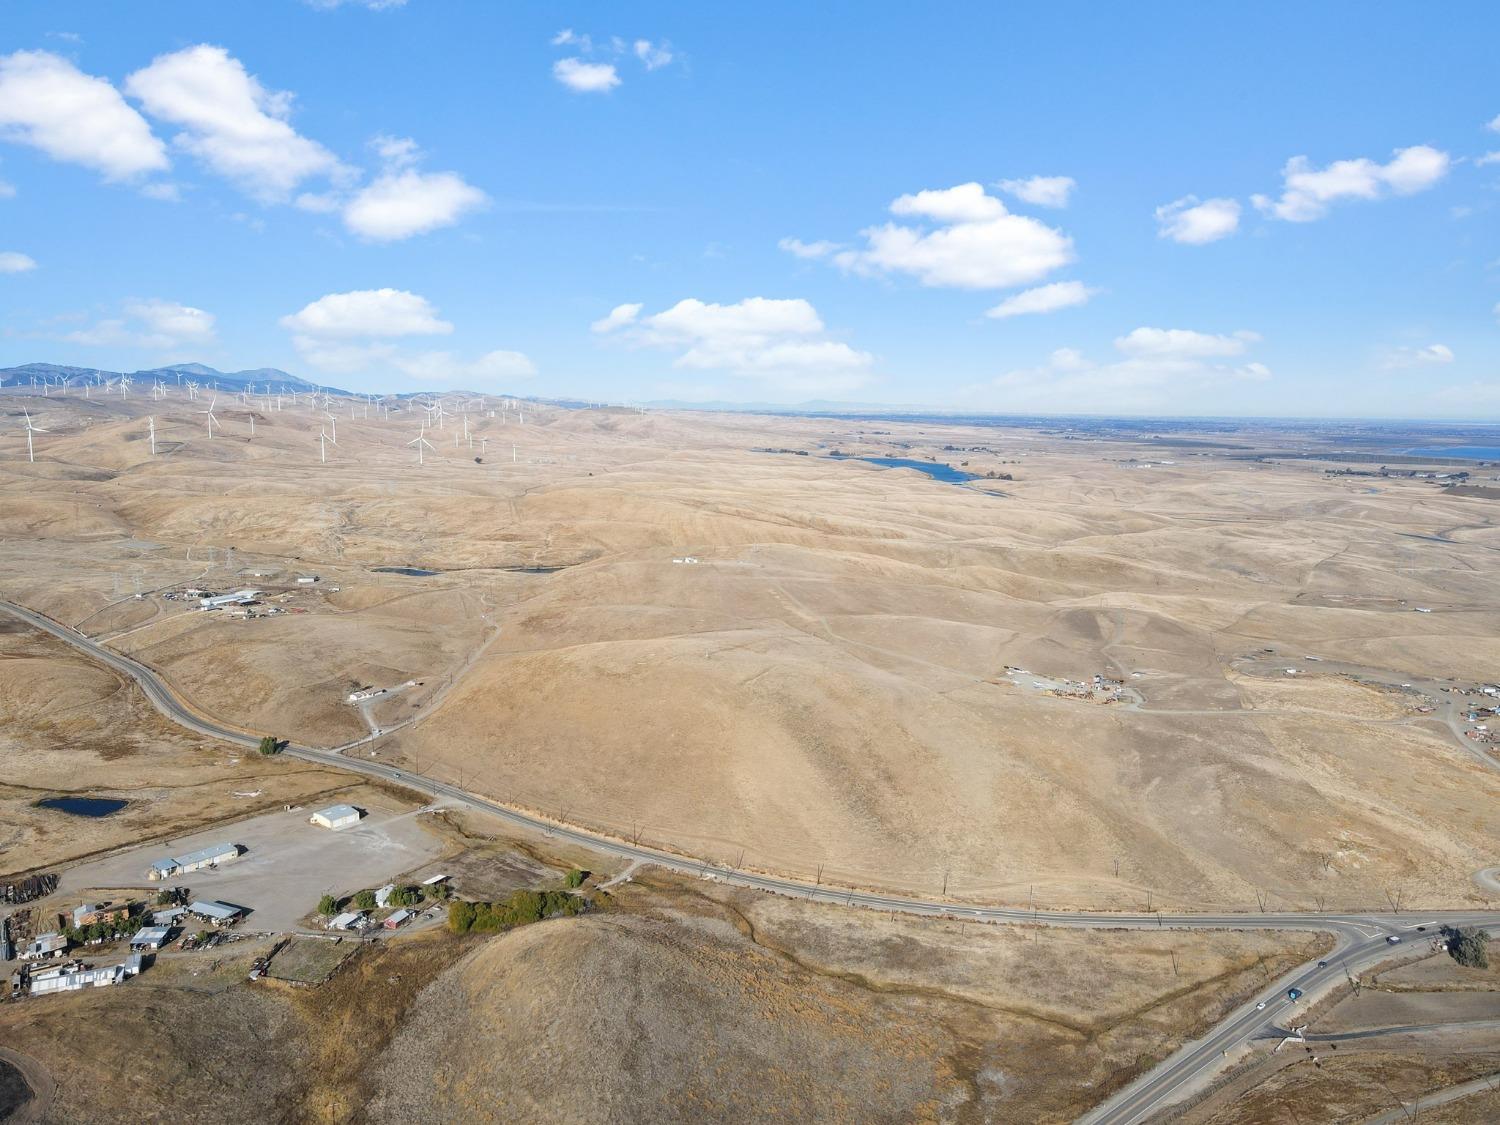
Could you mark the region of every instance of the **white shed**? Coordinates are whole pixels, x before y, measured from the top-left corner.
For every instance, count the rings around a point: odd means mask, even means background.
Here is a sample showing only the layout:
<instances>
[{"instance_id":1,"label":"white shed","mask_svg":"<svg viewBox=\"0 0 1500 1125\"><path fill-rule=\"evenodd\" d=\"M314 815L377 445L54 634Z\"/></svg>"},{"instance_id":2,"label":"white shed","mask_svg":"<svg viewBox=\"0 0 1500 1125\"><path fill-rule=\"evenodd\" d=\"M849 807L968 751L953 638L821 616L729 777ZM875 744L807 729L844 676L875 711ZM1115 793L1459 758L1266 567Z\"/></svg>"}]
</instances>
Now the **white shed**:
<instances>
[{"instance_id":1,"label":"white shed","mask_svg":"<svg viewBox=\"0 0 1500 1125\"><path fill-rule=\"evenodd\" d=\"M358 823L363 815L359 809L347 804L338 804L315 812L310 818L311 823L335 830Z\"/></svg>"}]
</instances>

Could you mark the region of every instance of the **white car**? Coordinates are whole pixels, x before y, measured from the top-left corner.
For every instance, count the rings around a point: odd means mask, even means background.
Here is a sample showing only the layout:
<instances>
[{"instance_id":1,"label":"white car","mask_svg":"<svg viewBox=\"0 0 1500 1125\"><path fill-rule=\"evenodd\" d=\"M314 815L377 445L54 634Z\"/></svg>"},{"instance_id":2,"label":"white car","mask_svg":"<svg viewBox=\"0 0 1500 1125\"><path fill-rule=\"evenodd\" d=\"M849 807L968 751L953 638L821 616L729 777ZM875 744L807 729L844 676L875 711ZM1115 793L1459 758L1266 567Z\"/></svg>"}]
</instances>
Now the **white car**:
<instances>
[{"instance_id":1,"label":"white car","mask_svg":"<svg viewBox=\"0 0 1500 1125\"><path fill-rule=\"evenodd\" d=\"M1267 1005L1266 1001L1262 1000L1256 1004L1256 1010L1264 1010Z\"/></svg>"}]
</instances>

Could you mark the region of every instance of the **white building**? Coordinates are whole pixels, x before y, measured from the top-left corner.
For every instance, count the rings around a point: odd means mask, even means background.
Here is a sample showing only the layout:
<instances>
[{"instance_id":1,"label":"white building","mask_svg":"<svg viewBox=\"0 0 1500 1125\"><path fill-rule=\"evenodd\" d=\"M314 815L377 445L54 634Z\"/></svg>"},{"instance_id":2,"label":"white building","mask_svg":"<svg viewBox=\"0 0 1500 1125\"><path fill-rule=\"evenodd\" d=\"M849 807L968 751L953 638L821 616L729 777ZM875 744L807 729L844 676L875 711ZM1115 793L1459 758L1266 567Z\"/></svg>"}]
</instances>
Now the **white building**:
<instances>
[{"instance_id":1,"label":"white building","mask_svg":"<svg viewBox=\"0 0 1500 1125\"><path fill-rule=\"evenodd\" d=\"M245 912L242 908L214 900L204 900L191 902L187 908L188 913L219 925L231 923L239 919Z\"/></svg>"},{"instance_id":2,"label":"white building","mask_svg":"<svg viewBox=\"0 0 1500 1125\"><path fill-rule=\"evenodd\" d=\"M353 911L339 914L328 922L327 928L331 930L340 930L345 931L359 928L365 919L365 911Z\"/></svg>"},{"instance_id":3,"label":"white building","mask_svg":"<svg viewBox=\"0 0 1500 1125\"><path fill-rule=\"evenodd\" d=\"M338 804L315 812L309 819L311 823L324 827L336 830L358 823L363 815L359 809L347 804Z\"/></svg>"},{"instance_id":4,"label":"white building","mask_svg":"<svg viewBox=\"0 0 1500 1125\"><path fill-rule=\"evenodd\" d=\"M64 956L68 944L67 940L63 935L56 933L41 934L25 948L21 954L21 960L40 960Z\"/></svg>"},{"instance_id":5,"label":"white building","mask_svg":"<svg viewBox=\"0 0 1500 1125\"><path fill-rule=\"evenodd\" d=\"M390 897L394 892L396 888L396 884L388 884L378 889L375 895L377 906L383 908L389 904Z\"/></svg>"},{"instance_id":6,"label":"white building","mask_svg":"<svg viewBox=\"0 0 1500 1125\"><path fill-rule=\"evenodd\" d=\"M148 872L148 877L156 882L178 875L216 866L220 863L236 859L240 853L240 845L232 843L223 843L209 846L182 856L155 861Z\"/></svg>"},{"instance_id":7,"label":"white building","mask_svg":"<svg viewBox=\"0 0 1500 1125\"><path fill-rule=\"evenodd\" d=\"M200 610L207 611L221 608L230 605L242 605L252 603L259 594L259 590L249 589L243 589L233 593L210 597L202 597L199 601Z\"/></svg>"},{"instance_id":8,"label":"white building","mask_svg":"<svg viewBox=\"0 0 1500 1125\"><path fill-rule=\"evenodd\" d=\"M132 950L143 949L154 951L158 949L167 942L170 931L168 926L162 925L154 925L143 928L131 937L129 944Z\"/></svg>"},{"instance_id":9,"label":"white building","mask_svg":"<svg viewBox=\"0 0 1500 1125\"><path fill-rule=\"evenodd\" d=\"M320 580L319 576L313 575L308 576L299 576L295 579L298 585L311 585L316 583Z\"/></svg>"}]
</instances>

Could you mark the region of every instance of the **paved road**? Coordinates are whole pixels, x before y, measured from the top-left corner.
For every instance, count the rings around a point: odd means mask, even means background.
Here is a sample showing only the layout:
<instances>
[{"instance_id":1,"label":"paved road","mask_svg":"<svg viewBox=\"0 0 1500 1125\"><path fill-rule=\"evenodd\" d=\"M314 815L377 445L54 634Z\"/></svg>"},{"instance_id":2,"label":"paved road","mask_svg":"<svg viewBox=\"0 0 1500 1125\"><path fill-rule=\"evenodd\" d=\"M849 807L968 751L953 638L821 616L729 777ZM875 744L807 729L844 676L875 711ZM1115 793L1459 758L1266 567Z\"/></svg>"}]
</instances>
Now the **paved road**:
<instances>
[{"instance_id":1,"label":"paved road","mask_svg":"<svg viewBox=\"0 0 1500 1125\"><path fill-rule=\"evenodd\" d=\"M1391 954L1390 935L1417 938L1416 927L1443 923L1500 927L1500 912L1456 911L1409 914L1329 914L1319 913L1185 914L1036 911L1007 907L960 906L952 902L811 884L778 876L739 870L574 828L477 797L453 785L379 762L344 756L329 750L288 744L287 756L396 783L491 815L520 828L543 833L603 853L691 875L710 876L727 884L817 901L903 913L989 922L1029 923L1088 928L1269 929L1332 933L1337 945L1322 967L1307 965L1288 973L1265 990L1266 1008L1247 1002L1200 1039L1184 1046L1169 1059L1080 1120L1095 1125L1127 1125L1144 1120L1219 1066L1225 1055L1250 1041L1294 1007L1285 997L1286 988L1301 988L1310 1002L1319 992ZM32 610L0 600L0 610L48 632L133 679L159 711L177 723L200 734L254 748L261 735L227 727L186 707L152 669Z\"/></svg>"}]
</instances>

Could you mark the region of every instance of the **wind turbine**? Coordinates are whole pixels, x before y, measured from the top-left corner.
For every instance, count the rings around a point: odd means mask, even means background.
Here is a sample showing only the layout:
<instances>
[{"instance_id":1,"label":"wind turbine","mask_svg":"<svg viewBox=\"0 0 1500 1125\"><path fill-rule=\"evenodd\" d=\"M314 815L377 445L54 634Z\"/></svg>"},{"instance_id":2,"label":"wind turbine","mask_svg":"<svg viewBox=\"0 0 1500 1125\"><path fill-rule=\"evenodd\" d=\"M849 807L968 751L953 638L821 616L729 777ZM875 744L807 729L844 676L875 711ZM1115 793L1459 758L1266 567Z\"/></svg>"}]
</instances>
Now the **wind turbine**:
<instances>
[{"instance_id":1,"label":"wind turbine","mask_svg":"<svg viewBox=\"0 0 1500 1125\"><path fill-rule=\"evenodd\" d=\"M126 397L130 385L132 381L128 375L122 375L119 380L118 385L122 400Z\"/></svg>"},{"instance_id":2,"label":"wind turbine","mask_svg":"<svg viewBox=\"0 0 1500 1125\"><path fill-rule=\"evenodd\" d=\"M23 407L23 414L25 418L25 427L27 436L28 450L28 458L29 462L34 462L34 451L32 434L36 432L49 432L46 429L36 426L31 419L28 412Z\"/></svg>"},{"instance_id":3,"label":"wind turbine","mask_svg":"<svg viewBox=\"0 0 1500 1125\"><path fill-rule=\"evenodd\" d=\"M419 459L419 466L424 464L424 460L423 447L430 449L434 447L430 444L425 437L425 426L413 441L406 443L410 446L416 446Z\"/></svg>"},{"instance_id":4,"label":"wind turbine","mask_svg":"<svg viewBox=\"0 0 1500 1125\"><path fill-rule=\"evenodd\" d=\"M213 438L213 427L219 423L213 411L216 400L216 395L211 400L210 406L204 411L195 412L201 414L206 415L206 420L209 440Z\"/></svg>"},{"instance_id":5,"label":"wind turbine","mask_svg":"<svg viewBox=\"0 0 1500 1125\"><path fill-rule=\"evenodd\" d=\"M326 443L329 439L326 431L320 428L319 440L320 438L320 458L322 463L326 464ZM334 441L335 446L338 443Z\"/></svg>"},{"instance_id":6,"label":"wind turbine","mask_svg":"<svg viewBox=\"0 0 1500 1125\"><path fill-rule=\"evenodd\" d=\"M330 412L325 410L325 416L329 419L331 426L331 431L330 435L335 444L337 444L336 437L336 417Z\"/></svg>"},{"instance_id":7,"label":"wind turbine","mask_svg":"<svg viewBox=\"0 0 1500 1125\"><path fill-rule=\"evenodd\" d=\"M154 415L148 418L150 447L152 457L156 456L156 439L154 423Z\"/></svg>"}]
</instances>

